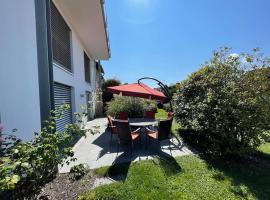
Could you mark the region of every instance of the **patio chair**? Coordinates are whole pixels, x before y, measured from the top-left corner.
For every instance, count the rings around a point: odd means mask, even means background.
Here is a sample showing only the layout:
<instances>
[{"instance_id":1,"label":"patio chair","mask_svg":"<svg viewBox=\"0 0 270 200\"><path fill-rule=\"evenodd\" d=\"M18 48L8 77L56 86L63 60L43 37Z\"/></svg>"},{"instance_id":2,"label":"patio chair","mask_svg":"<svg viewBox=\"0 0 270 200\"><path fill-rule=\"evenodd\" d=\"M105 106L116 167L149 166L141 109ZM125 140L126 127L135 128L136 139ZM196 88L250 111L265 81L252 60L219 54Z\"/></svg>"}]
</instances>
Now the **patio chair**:
<instances>
[{"instance_id":1,"label":"patio chair","mask_svg":"<svg viewBox=\"0 0 270 200\"><path fill-rule=\"evenodd\" d=\"M172 119L165 119L167 120L163 120L159 121L157 131L154 131L150 129L147 129L146 135L148 136L148 143L150 142L150 138L151 139L155 140L158 146L160 147L160 141L167 140L165 139L169 139L172 137L171 133L172 123ZM169 141L169 150L170 148L170 140Z\"/></svg>"},{"instance_id":2,"label":"patio chair","mask_svg":"<svg viewBox=\"0 0 270 200\"><path fill-rule=\"evenodd\" d=\"M110 145L111 147L112 139L113 135L114 135L118 134L116 126L115 126L113 118L111 116L107 116L108 122L108 127L110 131L111 134L110 139Z\"/></svg>"},{"instance_id":3,"label":"patio chair","mask_svg":"<svg viewBox=\"0 0 270 200\"><path fill-rule=\"evenodd\" d=\"M136 131L131 131L130 125L128 120L115 120L116 128L117 126L118 136L118 142L117 153L119 149L119 145L129 145L130 147L131 155L132 157L132 153L134 146L134 142L139 139L141 145L140 131L139 133L140 129L139 127Z\"/></svg>"},{"instance_id":4,"label":"patio chair","mask_svg":"<svg viewBox=\"0 0 270 200\"><path fill-rule=\"evenodd\" d=\"M173 118L174 117L174 113L172 112L168 112L167 118L168 117L169 118Z\"/></svg>"},{"instance_id":5,"label":"patio chair","mask_svg":"<svg viewBox=\"0 0 270 200\"><path fill-rule=\"evenodd\" d=\"M120 112L118 115L118 119L123 120L128 120L128 113L124 112Z\"/></svg>"},{"instance_id":6,"label":"patio chair","mask_svg":"<svg viewBox=\"0 0 270 200\"><path fill-rule=\"evenodd\" d=\"M151 119L155 119L155 111L153 110L149 111L147 111L144 113L144 117L147 118Z\"/></svg>"}]
</instances>

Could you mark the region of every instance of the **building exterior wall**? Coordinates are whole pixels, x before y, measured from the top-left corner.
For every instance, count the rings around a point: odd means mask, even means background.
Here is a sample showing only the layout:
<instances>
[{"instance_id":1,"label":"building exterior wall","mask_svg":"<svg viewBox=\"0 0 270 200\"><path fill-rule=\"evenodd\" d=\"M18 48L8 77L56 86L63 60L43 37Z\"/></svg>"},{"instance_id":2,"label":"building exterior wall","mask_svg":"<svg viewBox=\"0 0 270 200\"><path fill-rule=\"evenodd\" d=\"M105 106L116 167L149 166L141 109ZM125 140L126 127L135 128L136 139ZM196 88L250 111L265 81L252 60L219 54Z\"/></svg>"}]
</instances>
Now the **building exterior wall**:
<instances>
[{"instance_id":1,"label":"building exterior wall","mask_svg":"<svg viewBox=\"0 0 270 200\"><path fill-rule=\"evenodd\" d=\"M75 32L74 34L71 29L72 35L71 33L72 58L72 72L70 72L64 69L55 63L53 68L54 80L56 82L64 84L72 87L72 92L73 104L72 106L73 112L82 112L85 111L81 109L81 106L86 106L86 91L91 92L94 94L96 86L96 74L95 63L90 57L91 78L91 82L90 84L85 81L84 62L84 50L77 37ZM94 116L94 110L93 110L92 117ZM93 109L96 107L93 104Z\"/></svg>"},{"instance_id":2,"label":"building exterior wall","mask_svg":"<svg viewBox=\"0 0 270 200\"><path fill-rule=\"evenodd\" d=\"M17 1L15 0L1 0L0 13L0 23L1 25L0 32L0 107L1 121L5 127L4 133L11 133L12 129L16 128L17 130L16 135L23 140L28 140L33 138L34 132L40 131L41 124L40 120L39 87L38 77L37 56L36 31L35 10L35 4L34 0Z\"/></svg>"},{"instance_id":3,"label":"building exterior wall","mask_svg":"<svg viewBox=\"0 0 270 200\"><path fill-rule=\"evenodd\" d=\"M4 124L5 128L4 133L11 133L13 129L17 129L16 135L21 139L25 141L33 138L34 132L40 132L41 126L41 109L40 102L38 57L36 31L35 0L15 1L17 0L2 0L0 8L0 22L1 26L0 31L0 116L0 122ZM94 99L92 118L95 114L95 92L98 85L96 66L94 60L90 57L91 77L91 82L90 84L85 81L84 62L84 49L75 31L71 29L72 73L62 68L55 63L53 65L53 78L55 82L61 83L72 87L72 91L73 105L72 103L73 112L82 112L81 106L86 106L86 92L92 92ZM85 52L89 55L91 55L91 52Z\"/></svg>"}]
</instances>

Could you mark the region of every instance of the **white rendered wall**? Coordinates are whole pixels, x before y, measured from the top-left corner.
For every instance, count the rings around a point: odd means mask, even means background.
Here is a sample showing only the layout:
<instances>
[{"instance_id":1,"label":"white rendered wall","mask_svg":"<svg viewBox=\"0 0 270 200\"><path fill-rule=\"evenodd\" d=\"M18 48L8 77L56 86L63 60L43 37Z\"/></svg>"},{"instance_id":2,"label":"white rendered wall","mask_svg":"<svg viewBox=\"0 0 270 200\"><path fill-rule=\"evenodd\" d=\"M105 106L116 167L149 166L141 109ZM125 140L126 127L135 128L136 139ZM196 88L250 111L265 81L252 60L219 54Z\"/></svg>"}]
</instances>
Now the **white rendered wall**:
<instances>
[{"instance_id":1,"label":"white rendered wall","mask_svg":"<svg viewBox=\"0 0 270 200\"><path fill-rule=\"evenodd\" d=\"M37 57L35 10L34 0L1 0L0 5L0 88L0 106L1 120L5 127L4 133L10 133L13 128L19 129L16 134L20 139L27 140L33 138L34 132L40 131L40 115L39 92Z\"/></svg>"},{"instance_id":2,"label":"white rendered wall","mask_svg":"<svg viewBox=\"0 0 270 200\"><path fill-rule=\"evenodd\" d=\"M73 113L76 112L81 112L84 110L81 110L81 106L86 106L86 94L85 96L86 91L93 92L95 92L95 84L96 70L94 61L90 61L91 73L91 82L90 84L85 81L84 66L84 51L75 33L73 31L71 35L72 45L72 68L73 68L72 72L69 72L60 67L55 63L54 64L53 70L54 76L54 81L60 83L67 85L72 87L73 103ZM92 118L94 116L94 110ZM95 109L95 105L94 108L92 109Z\"/></svg>"}]
</instances>

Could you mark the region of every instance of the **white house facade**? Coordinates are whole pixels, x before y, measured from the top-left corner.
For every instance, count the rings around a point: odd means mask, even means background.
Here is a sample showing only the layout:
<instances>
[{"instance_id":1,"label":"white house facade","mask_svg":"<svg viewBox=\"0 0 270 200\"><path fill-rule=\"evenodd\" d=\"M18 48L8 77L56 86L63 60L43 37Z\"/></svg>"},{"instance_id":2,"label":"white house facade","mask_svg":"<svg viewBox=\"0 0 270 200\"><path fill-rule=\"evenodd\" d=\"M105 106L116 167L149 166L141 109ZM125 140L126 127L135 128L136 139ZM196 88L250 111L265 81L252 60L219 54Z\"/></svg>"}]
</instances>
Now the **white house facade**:
<instances>
[{"instance_id":1,"label":"white house facade","mask_svg":"<svg viewBox=\"0 0 270 200\"><path fill-rule=\"evenodd\" d=\"M104 12L104 0L27 0L23 1L15 0L4 0L0 2L0 23L2 26L0 29L0 57L1 61L0 66L0 122L5 126L4 133L11 133L13 129L17 129L16 135L23 140L30 140L33 136L34 132L39 132L42 126L44 121L49 119L50 114L50 110L57 110L61 104L70 104L70 109L65 112L62 119L56 121L56 126L57 130L62 130L66 124L74 122L74 112L82 112L81 106L86 106L90 97L95 97L95 92L100 86L103 70L99 60L108 60L110 56L110 52L107 31L106 18ZM89 118L93 117L95 113L95 100L92 111Z\"/></svg>"}]
</instances>

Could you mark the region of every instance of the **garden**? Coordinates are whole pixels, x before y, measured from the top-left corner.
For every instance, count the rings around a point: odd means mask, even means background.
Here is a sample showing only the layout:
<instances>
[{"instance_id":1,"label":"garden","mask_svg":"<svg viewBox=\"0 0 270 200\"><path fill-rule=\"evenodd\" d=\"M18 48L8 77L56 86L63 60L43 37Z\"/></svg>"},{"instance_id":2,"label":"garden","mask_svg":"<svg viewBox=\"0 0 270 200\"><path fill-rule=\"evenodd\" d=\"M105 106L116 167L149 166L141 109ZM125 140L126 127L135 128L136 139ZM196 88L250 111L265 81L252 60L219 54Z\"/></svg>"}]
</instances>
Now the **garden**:
<instances>
[{"instance_id":1,"label":"garden","mask_svg":"<svg viewBox=\"0 0 270 200\"><path fill-rule=\"evenodd\" d=\"M179 135L185 142L198 150L198 155L178 157L174 158L158 157L150 161L136 162L130 165L118 165L97 169L96 173L102 176L111 176L124 173L126 177L125 181L102 186L84 194L80 199L270 199L270 193L269 186L270 182L269 125L270 107L269 94L270 82L268 78L270 59L263 56L258 49L254 49L252 53L246 54L232 54L230 48L223 48L219 51L215 51L211 60L203 65L200 70L192 74L189 78L178 85L178 89L174 96L174 109L176 122ZM161 116L163 111L159 110L157 115Z\"/></svg>"},{"instance_id":2,"label":"garden","mask_svg":"<svg viewBox=\"0 0 270 200\"><path fill-rule=\"evenodd\" d=\"M202 65L200 69L173 87L173 105L174 117L172 125L172 132L175 137L197 152L193 155L175 157L162 155L156 155L153 159L112 165L89 170L83 165L74 166L68 176L70 187L78 188L80 195L68 198L89 199L206 199L270 199L270 82L268 77L270 73L270 58L264 56L257 48L250 53L234 54L230 48L224 47L217 51L214 51L211 59ZM33 141L24 143L16 140L9 146L1 151L0 168L0 195L7 198L14 199L24 196L28 198L35 198L37 192L46 184L56 180L59 165L76 161L72 147L76 138L85 136L87 130L82 131L81 124L81 115L77 113L78 123L67 126L65 132L55 134L55 128L54 117L61 117L61 113L52 113L52 117L41 133L37 133ZM146 111L156 110L155 119L167 119L167 105L157 105L156 101L129 97L114 97L108 93L102 97L107 103L106 114L116 117L122 112L126 112L129 117L142 117ZM117 177L125 177L119 181L91 188L86 186L92 184L92 179ZM121 84L116 81L110 81L111 86Z\"/></svg>"}]
</instances>

